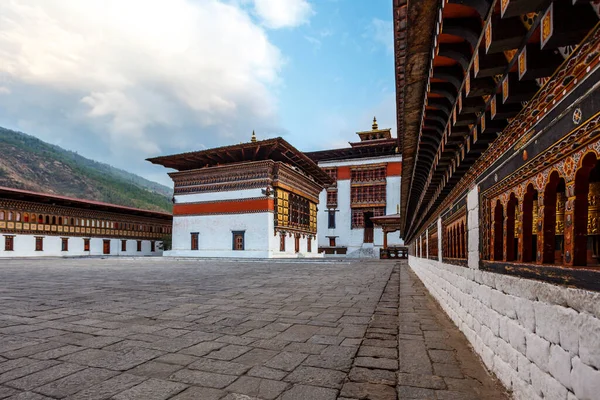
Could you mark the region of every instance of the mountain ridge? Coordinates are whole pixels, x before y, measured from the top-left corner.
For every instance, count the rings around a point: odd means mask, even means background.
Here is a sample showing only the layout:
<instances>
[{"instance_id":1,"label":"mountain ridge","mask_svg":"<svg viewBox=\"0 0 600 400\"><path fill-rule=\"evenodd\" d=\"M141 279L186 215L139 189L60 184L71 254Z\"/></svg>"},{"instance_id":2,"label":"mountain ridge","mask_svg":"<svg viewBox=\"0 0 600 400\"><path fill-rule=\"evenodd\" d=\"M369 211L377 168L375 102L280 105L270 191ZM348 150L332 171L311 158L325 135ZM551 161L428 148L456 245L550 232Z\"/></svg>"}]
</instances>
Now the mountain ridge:
<instances>
[{"instance_id":1,"label":"mountain ridge","mask_svg":"<svg viewBox=\"0 0 600 400\"><path fill-rule=\"evenodd\" d=\"M98 201L157 211L172 211L172 189L113 166L86 158L76 153L45 142L28 134L0 127L0 186Z\"/></svg>"}]
</instances>

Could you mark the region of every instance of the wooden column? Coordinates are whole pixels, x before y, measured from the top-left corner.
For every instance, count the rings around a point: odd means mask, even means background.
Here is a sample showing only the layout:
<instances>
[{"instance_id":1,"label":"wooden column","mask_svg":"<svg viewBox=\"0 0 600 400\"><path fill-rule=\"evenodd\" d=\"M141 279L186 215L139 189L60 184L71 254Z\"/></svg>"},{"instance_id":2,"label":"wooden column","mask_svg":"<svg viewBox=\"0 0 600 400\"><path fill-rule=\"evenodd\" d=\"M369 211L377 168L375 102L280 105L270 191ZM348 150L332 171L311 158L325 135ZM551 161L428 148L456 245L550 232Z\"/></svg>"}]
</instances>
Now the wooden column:
<instances>
[{"instance_id":1,"label":"wooden column","mask_svg":"<svg viewBox=\"0 0 600 400\"><path fill-rule=\"evenodd\" d=\"M517 235L518 239L517 260L519 262L523 262L523 258L524 250L526 250L531 246L524 245L524 222L523 224L524 218L524 197L521 197L518 202L518 210L519 208L518 217L518 221L516 221L518 228ZM529 230L531 233L531 226L529 226Z\"/></svg>"},{"instance_id":2,"label":"wooden column","mask_svg":"<svg viewBox=\"0 0 600 400\"><path fill-rule=\"evenodd\" d=\"M544 246L545 242L544 237L544 215L545 211L544 200L544 195L543 191L539 191L538 196L538 218L535 222L537 225L537 240L536 263L541 265L543 262ZM554 243L551 244L554 246Z\"/></svg>"},{"instance_id":3,"label":"wooden column","mask_svg":"<svg viewBox=\"0 0 600 400\"><path fill-rule=\"evenodd\" d=\"M490 249L490 253L489 253L491 262L492 261L497 261L495 255L495 244L496 240L495 239L497 234L496 230L495 215L495 204L492 204L490 207L491 216L490 221L491 221L490 234L490 245L489 243Z\"/></svg>"},{"instance_id":4,"label":"wooden column","mask_svg":"<svg viewBox=\"0 0 600 400\"><path fill-rule=\"evenodd\" d=\"M585 203L580 202L577 205L575 193L575 182L566 183L566 190L567 198L565 204L564 227L564 245L563 264L573 267L575 258L575 228L574 219L575 207L579 207L578 212L582 212L584 207L587 208L587 191L585 191ZM583 261L585 266L585 254L583 254ZM587 223L587 214L585 220Z\"/></svg>"},{"instance_id":5,"label":"wooden column","mask_svg":"<svg viewBox=\"0 0 600 400\"><path fill-rule=\"evenodd\" d=\"M502 251L503 257L503 261L507 261L508 249L508 238L509 240L508 230L509 226L508 221L508 207L504 206L505 213L503 221L503 247Z\"/></svg>"},{"instance_id":6,"label":"wooden column","mask_svg":"<svg viewBox=\"0 0 600 400\"><path fill-rule=\"evenodd\" d=\"M387 250L388 245L387 240L387 235L388 233L386 229L384 227L383 232L383 249L386 250Z\"/></svg>"}]
</instances>

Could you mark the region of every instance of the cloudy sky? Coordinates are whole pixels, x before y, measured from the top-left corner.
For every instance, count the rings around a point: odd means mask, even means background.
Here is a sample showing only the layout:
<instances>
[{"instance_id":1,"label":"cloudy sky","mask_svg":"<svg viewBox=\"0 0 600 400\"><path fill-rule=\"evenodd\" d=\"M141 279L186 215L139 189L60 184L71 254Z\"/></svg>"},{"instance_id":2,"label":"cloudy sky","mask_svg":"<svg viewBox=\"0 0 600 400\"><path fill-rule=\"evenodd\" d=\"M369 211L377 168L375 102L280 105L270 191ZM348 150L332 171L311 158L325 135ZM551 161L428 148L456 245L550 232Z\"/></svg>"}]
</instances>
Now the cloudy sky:
<instances>
[{"instance_id":1,"label":"cloudy sky","mask_svg":"<svg viewBox=\"0 0 600 400\"><path fill-rule=\"evenodd\" d=\"M373 115L377 115L381 127L394 127L395 114L394 95L392 15L392 0L13 0L1 0L0 5L0 126L28 133L93 159L111 164L165 184L170 184L164 168L149 164L144 158L248 141L254 129L259 139L282 136L298 148L305 151L344 146L356 139L355 131L369 129Z\"/></svg>"}]
</instances>

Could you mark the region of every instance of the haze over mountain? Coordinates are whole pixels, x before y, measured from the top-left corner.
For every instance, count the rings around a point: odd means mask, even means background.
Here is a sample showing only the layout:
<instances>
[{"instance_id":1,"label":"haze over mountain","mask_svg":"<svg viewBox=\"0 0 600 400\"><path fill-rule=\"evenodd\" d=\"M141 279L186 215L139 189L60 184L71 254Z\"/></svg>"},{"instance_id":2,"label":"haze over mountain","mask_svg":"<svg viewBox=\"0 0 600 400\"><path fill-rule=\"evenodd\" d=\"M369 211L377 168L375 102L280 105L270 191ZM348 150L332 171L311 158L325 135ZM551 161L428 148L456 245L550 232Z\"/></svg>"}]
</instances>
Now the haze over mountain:
<instances>
[{"instance_id":1,"label":"haze over mountain","mask_svg":"<svg viewBox=\"0 0 600 400\"><path fill-rule=\"evenodd\" d=\"M123 170L115 168L109 165L91 160L57 146L49 144L29 135L0 127L0 186L99 201L140 208L161 211L171 211L172 189Z\"/></svg>"}]
</instances>

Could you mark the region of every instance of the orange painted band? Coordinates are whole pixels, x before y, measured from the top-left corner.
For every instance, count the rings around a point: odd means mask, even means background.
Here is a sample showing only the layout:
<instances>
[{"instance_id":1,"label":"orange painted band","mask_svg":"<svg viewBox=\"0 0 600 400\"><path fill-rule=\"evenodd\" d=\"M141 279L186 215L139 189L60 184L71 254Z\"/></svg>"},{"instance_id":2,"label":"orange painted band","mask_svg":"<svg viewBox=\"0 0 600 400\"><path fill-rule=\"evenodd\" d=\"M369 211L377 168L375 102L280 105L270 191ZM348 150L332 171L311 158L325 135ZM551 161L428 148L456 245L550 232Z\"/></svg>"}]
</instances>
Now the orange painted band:
<instances>
[{"instance_id":1,"label":"orange painted band","mask_svg":"<svg viewBox=\"0 0 600 400\"><path fill-rule=\"evenodd\" d=\"M401 162L391 162L393 163L388 163L387 168L387 176L401 176L402 174L402 166Z\"/></svg>"},{"instance_id":2,"label":"orange painted band","mask_svg":"<svg viewBox=\"0 0 600 400\"><path fill-rule=\"evenodd\" d=\"M266 198L235 200L226 200L217 202L184 204L175 204L173 208L173 215L177 216L186 215L198 215L221 214L246 213L261 212L274 211L274 199L264 197Z\"/></svg>"}]
</instances>

